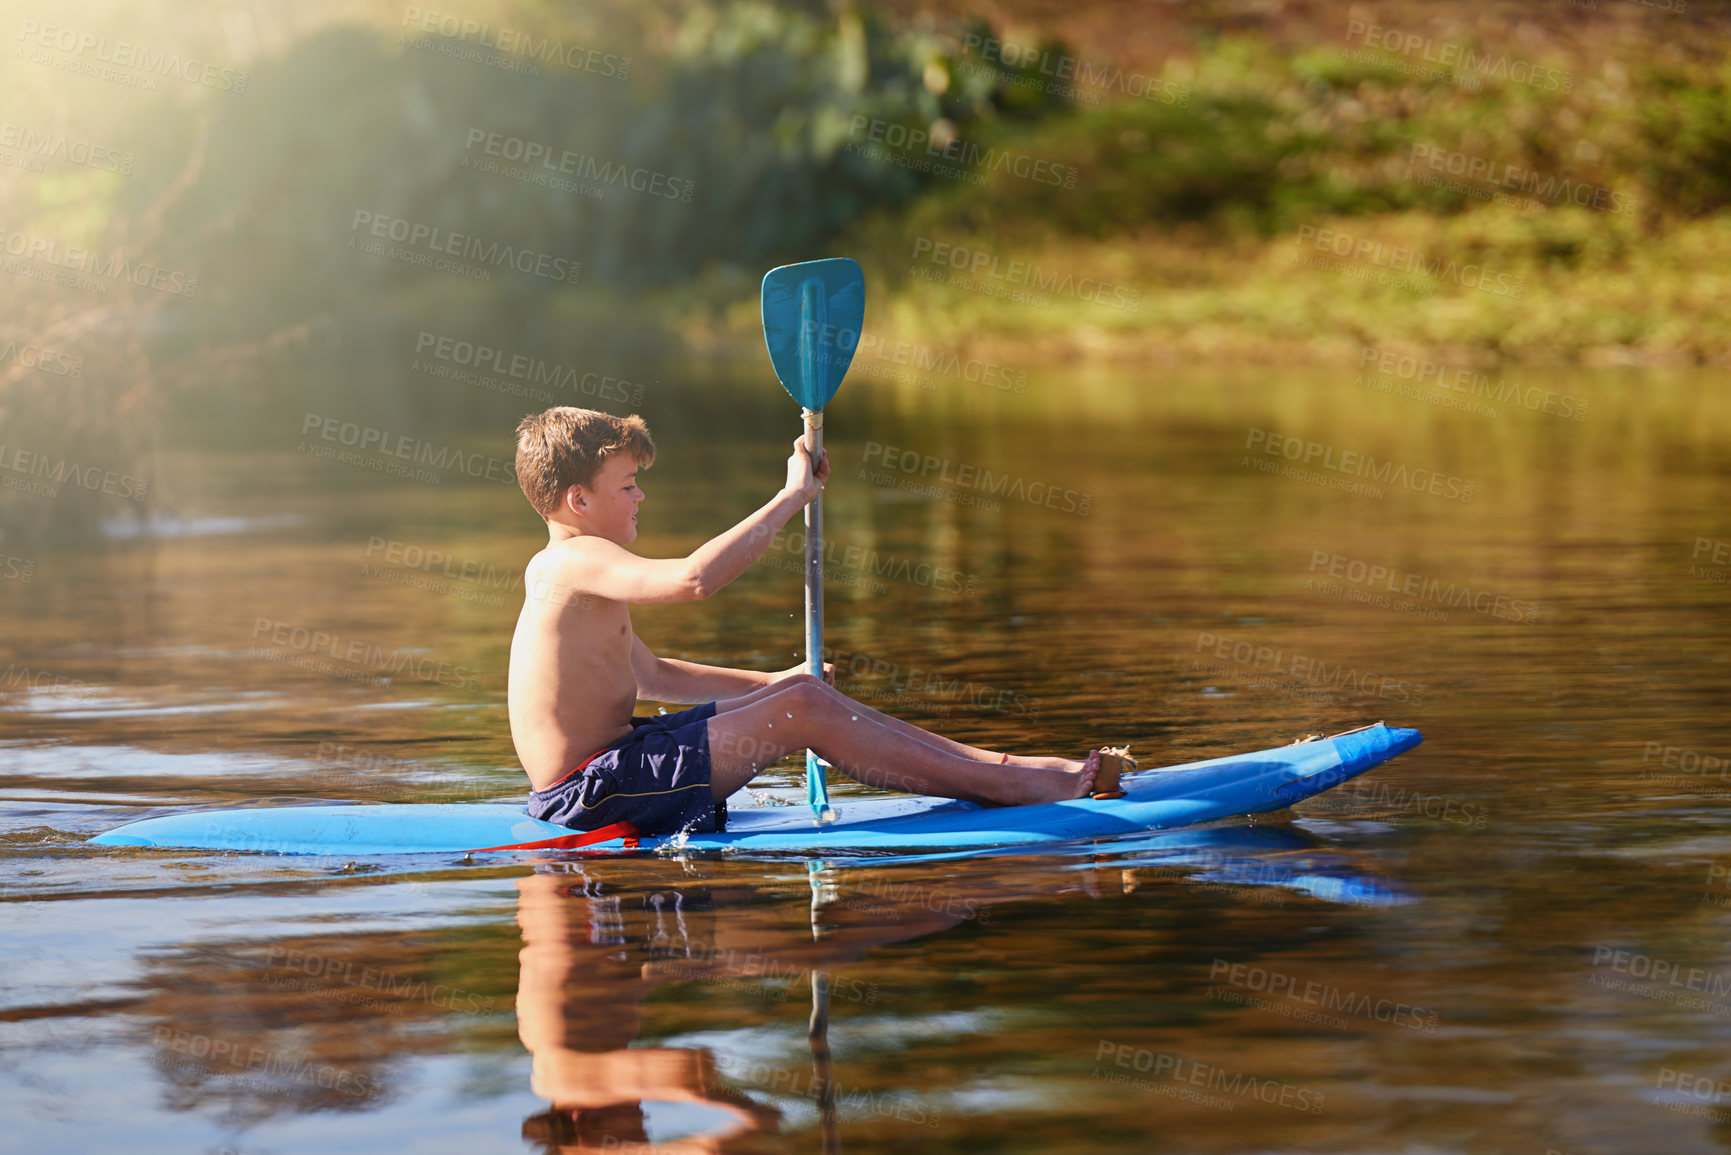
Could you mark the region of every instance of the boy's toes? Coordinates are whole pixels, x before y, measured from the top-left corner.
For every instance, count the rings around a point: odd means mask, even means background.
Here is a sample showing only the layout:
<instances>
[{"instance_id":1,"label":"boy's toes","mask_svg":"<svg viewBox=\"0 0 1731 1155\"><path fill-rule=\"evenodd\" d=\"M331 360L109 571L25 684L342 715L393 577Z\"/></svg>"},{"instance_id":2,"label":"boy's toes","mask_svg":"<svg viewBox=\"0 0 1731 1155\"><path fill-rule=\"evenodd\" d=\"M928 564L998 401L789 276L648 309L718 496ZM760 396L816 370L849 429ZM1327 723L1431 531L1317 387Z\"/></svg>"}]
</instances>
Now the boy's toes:
<instances>
[{"instance_id":1,"label":"boy's toes","mask_svg":"<svg viewBox=\"0 0 1731 1155\"><path fill-rule=\"evenodd\" d=\"M1075 797L1084 797L1090 795L1093 791L1100 764L1100 751L1096 749L1089 752L1078 775L1080 780Z\"/></svg>"}]
</instances>

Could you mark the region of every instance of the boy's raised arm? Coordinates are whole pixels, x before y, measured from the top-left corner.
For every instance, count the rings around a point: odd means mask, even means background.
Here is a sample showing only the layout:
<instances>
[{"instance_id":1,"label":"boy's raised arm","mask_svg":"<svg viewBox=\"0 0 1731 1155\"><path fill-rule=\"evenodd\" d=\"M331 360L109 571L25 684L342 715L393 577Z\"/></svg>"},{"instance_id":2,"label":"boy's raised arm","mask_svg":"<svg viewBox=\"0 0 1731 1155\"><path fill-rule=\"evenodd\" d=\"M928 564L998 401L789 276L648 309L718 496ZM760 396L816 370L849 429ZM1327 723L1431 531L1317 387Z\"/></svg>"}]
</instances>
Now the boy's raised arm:
<instances>
[{"instance_id":1,"label":"boy's raised arm","mask_svg":"<svg viewBox=\"0 0 1731 1155\"><path fill-rule=\"evenodd\" d=\"M779 529L818 493L829 472L826 451L815 472L802 441L797 441L788 462L787 484L773 499L734 526L708 541L683 559L645 559L612 542L596 538L587 539L571 555L563 580L580 589L614 600L637 604L654 604L705 599L738 578L762 555Z\"/></svg>"}]
</instances>

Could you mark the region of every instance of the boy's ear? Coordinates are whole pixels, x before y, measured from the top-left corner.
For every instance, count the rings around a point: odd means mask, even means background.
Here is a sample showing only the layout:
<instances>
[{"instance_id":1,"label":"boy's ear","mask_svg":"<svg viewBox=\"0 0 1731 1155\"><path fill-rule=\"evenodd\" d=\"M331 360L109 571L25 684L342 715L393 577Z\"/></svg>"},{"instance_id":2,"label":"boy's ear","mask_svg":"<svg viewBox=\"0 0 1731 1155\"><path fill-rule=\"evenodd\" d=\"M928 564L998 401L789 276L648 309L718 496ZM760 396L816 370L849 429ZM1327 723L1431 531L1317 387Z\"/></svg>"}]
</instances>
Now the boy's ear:
<instances>
[{"instance_id":1,"label":"boy's ear","mask_svg":"<svg viewBox=\"0 0 1731 1155\"><path fill-rule=\"evenodd\" d=\"M573 513L582 512L584 497L581 485L574 483L565 489L564 498L564 505Z\"/></svg>"}]
</instances>

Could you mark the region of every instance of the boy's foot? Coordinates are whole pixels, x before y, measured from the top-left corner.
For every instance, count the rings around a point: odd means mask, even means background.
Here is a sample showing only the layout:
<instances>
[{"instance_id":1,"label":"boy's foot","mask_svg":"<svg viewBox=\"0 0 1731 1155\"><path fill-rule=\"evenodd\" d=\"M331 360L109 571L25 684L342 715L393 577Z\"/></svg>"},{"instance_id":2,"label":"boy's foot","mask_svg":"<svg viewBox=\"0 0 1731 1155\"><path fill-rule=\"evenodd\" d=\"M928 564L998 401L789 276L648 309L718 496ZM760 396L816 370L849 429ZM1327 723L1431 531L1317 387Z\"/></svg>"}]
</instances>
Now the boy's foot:
<instances>
[{"instance_id":1,"label":"boy's foot","mask_svg":"<svg viewBox=\"0 0 1731 1155\"><path fill-rule=\"evenodd\" d=\"M1126 793L1120 787L1120 775L1125 772L1134 772L1137 768L1137 761L1129 754L1128 747L1107 747L1090 753L1090 757L1097 760L1098 768L1091 792L1093 799L1100 800L1123 797Z\"/></svg>"}]
</instances>

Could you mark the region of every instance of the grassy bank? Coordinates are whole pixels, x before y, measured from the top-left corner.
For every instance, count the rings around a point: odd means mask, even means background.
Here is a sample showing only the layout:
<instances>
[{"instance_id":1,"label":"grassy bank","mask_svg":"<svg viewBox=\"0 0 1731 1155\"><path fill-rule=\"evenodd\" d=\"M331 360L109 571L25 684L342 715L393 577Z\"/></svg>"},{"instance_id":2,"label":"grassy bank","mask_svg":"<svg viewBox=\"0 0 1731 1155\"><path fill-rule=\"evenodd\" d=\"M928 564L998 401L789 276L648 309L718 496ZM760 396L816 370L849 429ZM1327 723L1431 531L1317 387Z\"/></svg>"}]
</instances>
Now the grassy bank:
<instances>
[{"instance_id":1,"label":"grassy bank","mask_svg":"<svg viewBox=\"0 0 1731 1155\"><path fill-rule=\"evenodd\" d=\"M1731 355L1731 217L1731 77L1719 49L1697 54L1671 44L1679 29L1654 26L1615 44L1509 43L1461 33L1400 52L1353 42L1276 47L1256 34L1221 37L1165 63L1153 92L1025 122L1000 121L980 136L971 173L933 182L911 206L877 212L853 226L835 250L857 254L871 271L873 327L899 336L1008 357L1081 355L1130 360L1348 358L1367 345L1445 351L1460 359L1595 363L1717 363ZM740 307L691 326L712 336L751 328L750 309ZM932 156L922 148L887 149L882 163L908 165Z\"/></svg>"}]
</instances>

